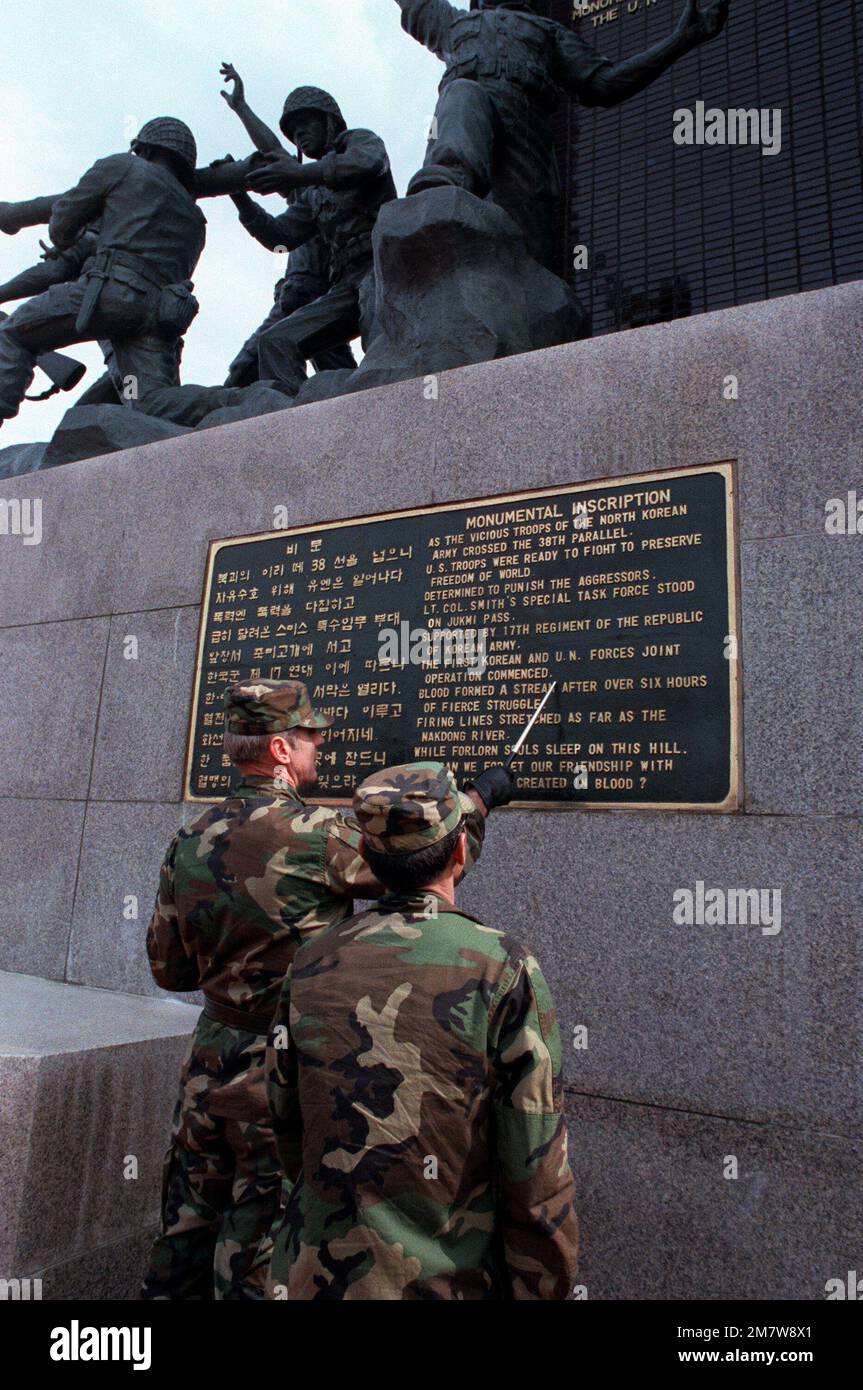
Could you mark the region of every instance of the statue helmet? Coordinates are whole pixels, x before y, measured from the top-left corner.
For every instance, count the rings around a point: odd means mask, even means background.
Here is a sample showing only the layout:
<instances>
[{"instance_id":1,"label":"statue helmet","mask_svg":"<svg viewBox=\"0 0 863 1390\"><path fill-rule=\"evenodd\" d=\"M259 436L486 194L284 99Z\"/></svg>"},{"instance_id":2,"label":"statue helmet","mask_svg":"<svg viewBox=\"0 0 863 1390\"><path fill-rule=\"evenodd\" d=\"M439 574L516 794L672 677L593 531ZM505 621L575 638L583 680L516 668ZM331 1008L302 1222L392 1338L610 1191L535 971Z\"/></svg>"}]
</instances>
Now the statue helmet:
<instances>
[{"instance_id":1,"label":"statue helmet","mask_svg":"<svg viewBox=\"0 0 863 1390\"><path fill-rule=\"evenodd\" d=\"M313 110L324 114L331 119L337 133L344 131L347 127L340 108L334 98L323 89L308 86L295 89L286 99L279 127L286 138L291 139L292 119L299 112L305 110Z\"/></svg>"},{"instance_id":2,"label":"statue helmet","mask_svg":"<svg viewBox=\"0 0 863 1390\"><path fill-rule=\"evenodd\" d=\"M197 149L194 137L188 126L178 119L171 117L158 117L147 122L132 142L133 151L142 145L150 145L168 151L180 159L190 171L194 172L197 162Z\"/></svg>"}]
</instances>

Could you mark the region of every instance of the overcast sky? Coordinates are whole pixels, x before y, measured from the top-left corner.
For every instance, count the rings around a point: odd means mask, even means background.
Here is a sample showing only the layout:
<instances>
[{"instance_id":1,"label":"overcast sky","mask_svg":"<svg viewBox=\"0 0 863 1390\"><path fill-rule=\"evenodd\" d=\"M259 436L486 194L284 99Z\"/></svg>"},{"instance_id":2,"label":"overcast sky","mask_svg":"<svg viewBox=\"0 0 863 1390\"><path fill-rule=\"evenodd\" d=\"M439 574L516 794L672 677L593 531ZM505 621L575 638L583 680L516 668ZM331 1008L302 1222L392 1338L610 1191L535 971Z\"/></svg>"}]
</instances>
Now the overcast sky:
<instances>
[{"instance_id":1,"label":"overcast sky","mask_svg":"<svg viewBox=\"0 0 863 1390\"><path fill-rule=\"evenodd\" d=\"M239 158L252 148L237 118L220 98L220 62L230 60L244 77L249 104L275 129L286 93L297 85L320 85L336 95L349 125L375 129L387 143L399 192L423 159L424 129L433 111L441 64L402 31L395 0L40 0L2 0L4 71L0 95L0 200L63 191L97 159L128 148L130 136L147 118L176 114L194 129L201 164L230 152ZM194 280L202 309L187 338L182 377L189 382L220 383L236 350L268 311L283 260L264 250L243 231L229 199L205 201L209 237ZM41 404L24 403L18 416L0 429L0 446L49 437L76 392ZM0 238L0 279L5 280L38 259L40 228ZM88 346L69 350L96 371L102 363L98 348ZM47 384L38 373L33 392ZM284 204L268 199L274 213Z\"/></svg>"}]
</instances>

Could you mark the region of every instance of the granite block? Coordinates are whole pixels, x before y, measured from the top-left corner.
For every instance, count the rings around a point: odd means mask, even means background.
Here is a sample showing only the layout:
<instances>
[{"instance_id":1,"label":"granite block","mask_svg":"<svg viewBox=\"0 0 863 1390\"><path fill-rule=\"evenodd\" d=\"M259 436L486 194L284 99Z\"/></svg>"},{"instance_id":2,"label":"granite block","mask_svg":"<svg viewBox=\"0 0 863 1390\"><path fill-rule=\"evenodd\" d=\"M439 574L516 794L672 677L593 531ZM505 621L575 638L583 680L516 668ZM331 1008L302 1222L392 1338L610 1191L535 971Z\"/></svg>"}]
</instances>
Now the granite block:
<instances>
[{"instance_id":1,"label":"granite block","mask_svg":"<svg viewBox=\"0 0 863 1390\"><path fill-rule=\"evenodd\" d=\"M84 802L6 799L4 803L4 824L0 847L0 970L18 971L60 980L64 977L79 851L85 809Z\"/></svg>"},{"instance_id":2,"label":"granite block","mask_svg":"<svg viewBox=\"0 0 863 1390\"><path fill-rule=\"evenodd\" d=\"M0 972L0 1058L39 1057L124 1046L146 1040L169 1038L187 1034L194 1026L199 1014L171 996L161 994L156 1000L144 1000L136 996L50 981L30 976Z\"/></svg>"},{"instance_id":3,"label":"granite block","mask_svg":"<svg viewBox=\"0 0 863 1390\"><path fill-rule=\"evenodd\" d=\"M290 526L383 510L403 508L425 500L432 452L431 423L434 402L424 402L409 383L404 387L387 388L280 412L189 436L166 447L150 448L147 472L128 468L124 488L124 510L135 519L135 527L126 532L124 558L115 588L114 612L191 605L200 601L208 541L214 539L274 530L276 509L284 506Z\"/></svg>"},{"instance_id":4,"label":"granite block","mask_svg":"<svg viewBox=\"0 0 863 1390\"><path fill-rule=\"evenodd\" d=\"M110 1259L98 1253L104 1247L132 1250L140 1267L142 1243L158 1217L161 1167L182 1062L198 1012L181 1004L151 1001L0 972L0 1171L3 1211L0 1273L9 1277L44 1277L43 1297L120 1297L108 1290L129 1286L129 1272L118 1266L112 1283ZM54 1293L48 1283L50 1269L80 1257L78 1273L58 1274Z\"/></svg>"},{"instance_id":5,"label":"granite block","mask_svg":"<svg viewBox=\"0 0 863 1390\"><path fill-rule=\"evenodd\" d=\"M25 1196L27 1167L33 1114L32 1102L38 1071L38 1059L31 1056L0 1056L0 1278L17 1278L28 1272L17 1266L18 1233Z\"/></svg>"},{"instance_id":6,"label":"granite block","mask_svg":"<svg viewBox=\"0 0 863 1390\"><path fill-rule=\"evenodd\" d=\"M459 892L462 904L487 924L507 931L534 951L550 982L561 1022L567 1083L582 1092L760 1121L817 1125L846 1136L863 1130L863 1071L855 1028L861 987L859 866L863 857L863 827L851 818L729 817L574 812L537 818L521 811L493 815L482 858ZM781 890L781 930L769 936L762 925L678 925L674 920L676 890L695 891L699 880L708 888ZM573 1028L587 1025L588 1049L574 1050Z\"/></svg>"},{"instance_id":7,"label":"granite block","mask_svg":"<svg viewBox=\"0 0 863 1390\"><path fill-rule=\"evenodd\" d=\"M0 630L0 744L5 752L0 769L0 791L6 796L77 800L87 796L108 628L107 620L61 622Z\"/></svg>"},{"instance_id":8,"label":"granite block","mask_svg":"<svg viewBox=\"0 0 863 1390\"><path fill-rule=\"evenodd\" d=\"M863 285L850 284L487 364L369 392L281 412L37 475L45 531L40 547L0 536L0 700L7 821L0 866L5 901L0 966L62 976L69 942L69 976L95 990L12 977L14 992L0 995L9 1048L0 1120L12 1133L0 1181L11 1216L5 1239L23 1274L45 1271L59 1297L135 1288L158 1201L158 1169L180 1060L197 1014L156 990L143 947L162 856L174 832L203 809L178 804L198 601L209 539L271 529L279 505L292 525L734 457L740 460L747 814L735 817L607 812L494 813L483 858L462 889L463 905L535 949L557 999L574 1122L573 1154L583 1198L584 1268L591 1298L822 1298L825 1281L860 1265L858 1140L863 1112L858 1020L860 989L860 537L826 538L823 503L859 485L863 400L854 374L863 315ZM674 923L674 892L706 887L782 890L782 930ZM33 497L36 479L4 479L3 496ZM722 1157L740 1155L740 1182L722 1180ZM139 636L139 662L122 660L123 636ZM139 1180L123 1180L123 1158L139 1157ZM738 376L739 400L723 400L724 377ZM588 1025L588 1050L572 1047L575 1025ZM138 898L137 920L123 917L126 896Z\"/></svg>"},{"instance_id":9,"label":"granite block","mask_svg":"<svg viewBox=\"0 0 863 1390\"><path fill-rule=\"evenodd\" d=\"M111 622L90 795L95 801L179 801L182 794L185 747L197 642L198 610L194 608L121 615ZM127 639L136 639L138 656L130 660L124 653L133 649Z\"/></svg>"},{"instance_id":10,"label":"granite block","mask_svg":"<svg viewBox=\"0 0 863 1390\"><path fill-rule=\"evenodd\" d=\"M89 804L83 838L79 882L71 931L68 976L70 982L136 994L164 997L151 978L145 947L146 932L158 888L160 866L166 850L183 821L180 805L105 803ZM128 904L128 911L137 910L137 918L125 918L126 898L137 898L137 904Z\"/></svg>"},{"instance_id":11,"label":"granite block","mask_svg":"<svg viewBox=\"0 0 863 1390\"><path fill-rule=\"evenodd\" d=\"M742 535L749 537L823 532L824 502L856 485L863 434L863 395L858 388L856 358L863 321L863 286L857 283L603 336L588 341L446 373L440 377L435 440L435 493L453 500L737 458L740 462ZM724 383L731 374L738 378L738 400L725 400Z\"/></svg>"},{"instance_id":12,"label":"granite block","mask_svg":"<svg viewBox=\"0 0 863 1390\"><path fill-rule=\"evenodd\" d=\"M581 1227L580 1283L586 1288L588 1300L822 1300L827 1281L860 1267L863 1227L859 1193L863 1170L862 1148L836 1136L568 1095L570 1149ZM729 1157L737 1159L737 1178L725 1178Z\"/></svg>"},{"instance_id":13,"label":"granite block","mask_svg":"<svg viewBox=\"0 0 863 1390\"><path fill-rule=\"evenodd\" d=\"M24 546L20 537L0 536L0 627L107 614L115 584L115 563L122 546L122 530L128 520L123 513L124 473L114 462L116 455L4 480L2 484L2 497L41 501L42 537L41 544Z\"/></svg>"},{"instance_id":14,"label":"granite block","mask_svg":"<svg viewBox=\"0 0 863 1390\"><path fill-rule=\"evenodd\" d=\"M151 1039L106 1048L60 1053L41 1059L33 1105L26 1185L18 1226L16 1264L25 1271L39 1269L152 1227L158 1221L162 1160L167 1147L181 1066L190 1042L187 1032L174 1037Z\"/></svg>"},{"instance_id":15,"label":"granite block","mask_svg":"<svg viewBox=\"0 0 863 1390\"><path fill-rule=\"evenodd\" d=\"M750 812L784 815L860 815L863 809L863 703L857 695L863 674L863 536L824 535L749 542L742 547L743 670L746 803Z\"/></svg>"},{"instance_id":16,"label":"granite block","mask_svg":"<svg viewBox=\"0 0 863 1390\"><path fill-rule=\"evenodd\" d=\"M739 383L745 423L740 455L743 465L743 535L754 536L801 534L823 535L826 500L845 494L860 483L860 460L863 449L863 395L859 383L860 340L863 333L863 283L856 281L835 287L835 292L788 295L769 302L769 313L761 317L759 303L748 305L741 311L752 350L745 376Z\"/></svg>"},{"instance_id":17,"label":"granite block","mask_svg":"<svg viewBox=\"0 0 863 1390\"><path fill-rule=\"evenodd\" d=\"M154 1224L133 1235L93 1249L72 1259L40 1269L37 1273L42 1280L42 1298L47 1301L138 1301L140 1294L142 1279L148 1263L152 1243L159 1230L158 1224Z\"/></svg>"}]
</instances>

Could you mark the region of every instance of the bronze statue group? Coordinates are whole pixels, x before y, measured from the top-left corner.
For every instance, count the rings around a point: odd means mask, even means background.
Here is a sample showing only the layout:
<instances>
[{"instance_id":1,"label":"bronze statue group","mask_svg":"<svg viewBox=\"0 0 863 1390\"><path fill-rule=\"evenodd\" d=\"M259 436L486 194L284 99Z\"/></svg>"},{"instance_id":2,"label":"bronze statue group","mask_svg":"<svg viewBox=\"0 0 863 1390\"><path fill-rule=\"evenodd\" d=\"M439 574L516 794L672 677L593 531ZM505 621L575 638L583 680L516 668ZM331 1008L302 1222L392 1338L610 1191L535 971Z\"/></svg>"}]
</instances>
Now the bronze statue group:
<instances>
[{"instance_id":1,"label":"bronze statue group","mask_svg":"<svg viewBox=\"0 0 863 1390\"><path fill-rule=\"evenodd\" d=\"M145 123L127 152L101 159L65 194L0 205L0 229L9 234L47 221L50 240L42 260L0 287L0 303L28 300L0 324L0 423L16 415L40 358L78 342L98 340L105 357L105 374L82 396L80 404L119 404L192 428L218 408L241 405L264 384L292 402L307 379L309 361L318 372L351 370L356 364L350 344L359 337L365 349L375 335L376 309L373 234L380 209L397 196L384 141L369 129L349 127L334 97L313 85L296 88L286 99L279 130L296 154L248 107L240 74L227 63L221 69L232 90L221 93L248 132L256 152L241 160L228 158L198 169L195 136L179 118L163 116ZM551 114L564 96L592 106L614 106L645 88L682 55L721 32L731 0L687 0L670 36L642 54L613 65L576 33L538 13L535 5L504 0L472 0L469 11L442 0L397 0L404 30L442 59L445 68L424 164L408 184L408 197L449 184L494 202L513 218L535 260L550 267L559 187L551 125ZM191 281L205 244L206 222L199 202L214 196L231 196L244 226L261 245L290 255L269 313L232 362L224 386L180 385L183 338L199 310ZM280 197L283 208L271 213L251 193Z\"/></svg>"},{"instance_id":2,"label":"bronze statue group","mask_svg":"<svg viewBox=\"0 0 863 1390\"><path fill-rule=\"evenodd\" d=\"M239 682L226 693L225 752L243 776L235 793L175 836L165 858L146 948L155 980L169 991L203 990L206 1002L184 1067L164 1175L162 1221L143 1285L149 1299L566 1299L574 1282L577 1226L562 1104L559 1036L549 989L537 962L514 941L455 907L455 888L479 855L488 814L513 798L514 782L506 767L488 768L462 790L437 762L385 769L357 788L352 817L304 803L302 791L314 787L321 730L330 724L298 681ZM373 239L380 210L397 197L386 148L377 133L348 125L334 97L310 84L289 93L276 133L249 108L238 72L225 63L226 99L252 139L254 154L199 168L194 134L175 116L148 120L127 151L101 159L62 195L0 205L2 231L49 223L46 257L0 289L0 300L27 299L0 327L0 419L15 416L41 357L81 341L99 341L107 369L83 400L138 410L190 427L262 388L296 400L312 362L317 372L352 370L352 340L373 341L380 307ZM404 29L439 56L446 66L426 158L406 190L413 201L447 185L498 204L517 226L534 261L549 266L558 187L549 115L562 95L610 107L645 87L681 55L721 32L730 0L687 1L672 35L644 54L615 65L525 2L475 0L469 11L442 0L397 0ZM207 236L202 200L231 196L246 230L266 247L291 253L269 314L233 359L223 387L180 384L182 341L198 310L191 281ZM378 899L368 912L351 916L355 897ZM253 194L282 199L271 212Z\"/></svg>"}]
</instances>

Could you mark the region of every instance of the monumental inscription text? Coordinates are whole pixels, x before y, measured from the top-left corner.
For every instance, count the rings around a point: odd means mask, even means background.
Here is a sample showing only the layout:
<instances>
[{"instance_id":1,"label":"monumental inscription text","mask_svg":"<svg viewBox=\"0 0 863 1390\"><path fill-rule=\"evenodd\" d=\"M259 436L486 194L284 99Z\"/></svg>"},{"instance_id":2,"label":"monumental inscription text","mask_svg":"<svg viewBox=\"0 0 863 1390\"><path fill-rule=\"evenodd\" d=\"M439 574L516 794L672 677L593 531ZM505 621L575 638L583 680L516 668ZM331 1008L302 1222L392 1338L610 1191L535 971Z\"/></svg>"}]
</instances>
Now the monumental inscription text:
<instances>
[{"instance_id":1,"label":"monumental inscription text","mask_svg":"<svg viewBox=\"0 0 863 1390\"><path fill-rule=\"evenodd\" d=\"M309 526L212 543L207 566L187 763L187 799L219 801L238 780L222 751L224 689L240 678L298 678L307 682L314 704L335 717L322 751L315 801L348 802L357 783L379 767L420 759L445 760L461 782L505 756L553 679L558 686L515 763L519 806L737 810L739 741L734 464L722 463Z\"/></svg>"}]
</instances>

